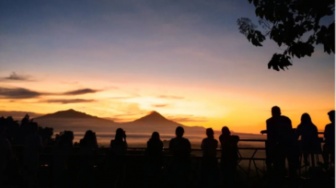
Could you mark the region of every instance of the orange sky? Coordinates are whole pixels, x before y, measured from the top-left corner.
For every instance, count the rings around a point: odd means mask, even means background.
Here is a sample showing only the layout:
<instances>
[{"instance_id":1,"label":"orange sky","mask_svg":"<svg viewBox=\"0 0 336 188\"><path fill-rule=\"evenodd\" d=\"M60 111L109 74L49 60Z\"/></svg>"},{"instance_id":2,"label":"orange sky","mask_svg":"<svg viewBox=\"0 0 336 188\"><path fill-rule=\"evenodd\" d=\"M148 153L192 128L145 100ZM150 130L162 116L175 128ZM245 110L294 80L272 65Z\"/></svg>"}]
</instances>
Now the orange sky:
<instances>
[{"instance_id":1,"label":"orange sky","mask_svg":"<svg viewBox=\"0 0 336 188\"><path fill-rule=\"evenodd\" d=\"M265 121L270 115L271 106L277 105L281 107L283 114L291 117L294 128L299 124L301 113L308 112L320 131L329 122L327 112L335 108L335 57L324 53L321 46L317 46L311 58L293 59L293 65L289 70L277 72L266 68L273 53L282 52L283 48L267 41L264 47L259 48L250 44L243 35L239 33L236 21L239 17L254 17L254 8L246 1L187 1L172 3L149 1L143 4L131 1L113 1L85 2L79 7L71 1L33 3L34 1L22 1L19 6L14 2L9 1L0 6L1 18L0 43L0 111L28 111L40 113L50 113L71 108L96 116L110 118L120 121L134 120L154 110L168 118L187 125L198 125L219 129L225 125L237 132L259 133L265 126Z\"/></svg>"}]
</instances>

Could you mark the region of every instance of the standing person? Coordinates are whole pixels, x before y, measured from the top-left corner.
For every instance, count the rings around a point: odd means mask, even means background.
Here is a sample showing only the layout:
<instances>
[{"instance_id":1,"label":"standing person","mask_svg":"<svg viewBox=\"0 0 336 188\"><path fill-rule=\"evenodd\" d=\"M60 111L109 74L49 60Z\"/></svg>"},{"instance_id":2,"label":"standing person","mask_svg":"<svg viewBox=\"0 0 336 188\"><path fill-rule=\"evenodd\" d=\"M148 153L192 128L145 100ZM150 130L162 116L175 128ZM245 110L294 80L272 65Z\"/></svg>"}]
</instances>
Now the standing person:
<instances>
[{"instance_id":1,"label":"standing person","mask_svg":"<svg viewBox=\"0 0 336 188\"><path fill-rule=\"evenodd\" d=\"M236 170L238 163L238 144L239 138L240 137L231 135L231 133L228 127L224 126L221 131L222 133L219 138L221 145L221 168L223 177L223 181L224 185L230 187L234 187L235 180Z\"/></svg>"},{"instance_id":2,"label":"standing person","mask_svg":"<svg viewBox=\"0 0 336 188\"><path fill-rule=\"evenodd\" d=\"M125 166L125 157L128 145L127 144L126 137L126 133L122 128L118 128L115 135L115 139L111 140L110 146L111 160L112 175L114 187L122 187L123 185L126 171Z\"/></svg>"},{"instance_id":3,"label":"standing person","mask_svg":"<svg viewBox=\"0 0 336 188\"><path fill-rule=\"evenodd\" d=\"M329 120L332 122L325 126L324 133L324 139L325 143L323 146L323 154L324 162L327 167L329 167L330 163L334 164L335 154L335 110L331 110L333 111L328 112Z\"/></svg>"},{"instance_id":4,"label":"standing person","mask_svg":"<svg viewBox=\"0 0 336 188\"><path fill-rule=\"evenodd\" d=\"M183 137L184 131L183 127L179 126L178 126L175 131L176 137L170 140L169 145L169 150L172 154L173 159L170 174L171 175L173 179L171 183L173 183L173 187L187 187L189 182L188 177L189 179L190 167L190 162L191 144L189 140Z\"/></svg>"},{"instance_id":5,"label":"standing person","mask_svg":"<svg viewBox=\"0 0 336 188\"><path fill-rule=\"evenodd\" d=\"M212 128L207 128L206 131L207 138L202 139L201 147L203 154L202 158L201 177L201 186L204 187L218 187L217 183L218 177L218 171L217 164L218 166L217 159L217 152L218 142L214 137L214 132Z\"/></svg>"},{"instance_id":6,"label":"standing person","mask_svg":"<svg viewBox=\"0 0 336 188\"><path fill-rule=\"evenodd\" d=\"M145 153L146 158L145 169L145 182L144 182L147 186L148 187L160 187L161 171L163 163L163 153L162 155L163 149L163 143L160 138L160 134L157 132L153 132L151 137L148 141L147 143L147 147Z\"/></svg>"},{"instance_id":7,"label":"standing person","mask_svg":"<svg viewBox=\"0 0 336 188\"><path fill-rule=\"evenodd\" d=\"M298 137L302 136L301 137L301 141L300 143L301 147L301 151L303 155L304 163L305 165L309 165L309 161L308 160L309 156L311 157L311 161L313 166L315 165L314 154L320 151L320 145L318 135L318 131L316 126L312 121L310 116L308 113L304 113L301 117L301 122L297 127L296 132Z\"/></svg>"},{"instance_id":8,"label":"standing person","mask_svg":"<svg viewBox=\"0 0 336 188\"><path fill-rule=\"evenodd\" d=\"M40 151L43 149L42 140L38 132L38 127L37 123L33 122L29 122L26 126L27 126L27 135L24 140L23 156L24 174L24 180L28 188L29 187L36 187L38 184L38 173L40 165Z\"/></svg>"},{"instance_id":9,"label":"standing person","mask_svg":"<svg viewBox=\"0 0 336 188\"><path fill-rule=\"evenodd\" d=\"M271 110L272 117L266 120L266 126L267 130L266 131L267 135L266 150L266 158L267 166L268 170L272 170L275 176L274 177L277 182L273 182L277 185L283 181L281 180L285 177L286 171L286 158L289 165L290 176L294 176L296 171L296 158L294 153L296 145L295 143L295 139L291 121L287 116L281 115L281 109L277 106L273 106Z\"/></svg>"},{"instance_id":10,"label":"standing person","mask_svg":"<svg viewBox=\"0 0 336 188\"><path fill-rule=\"evenodd\" d=\"M85 133L84 137L81 139L79 144L80 150L79 149L80 155L80 164L78 176L79 182L78 180L79 187L95 187L95 177L94 171L95 159L98 148L97 140L95 132L91 130L87 130Z\"/></svg>"},{"instance_id":11,"label":"standing person","mask_svg":"<svg viewBox=\"0 0 336 188\"><path fill-rule=\"evenodd\" d=\"M12 145L5 135L5 127L4 125L0 123L0 187L4 186L9 182L5 182L9 179L10 179L8 172L8 170L10 166L11 161L14 160L14 153L12 147Z\"/></svg>"},{"instance_id":12,"label":"standing person","mask_svg":"<svg viewBox=\"0 0 336 188\"><path fill-rule=\"evenodd\" d=\"M57 136L55 145L53 148L53 163L52 167L53 177L53 185L56 187L70 187L70 178L69 180L70 175L69 171L70 171L69 167L71 166L70 161L71 156L73 153L73 143L74 135L72 131L63 131L65 132L61 132L59 136Z\"/></svg>"}]
</instances>

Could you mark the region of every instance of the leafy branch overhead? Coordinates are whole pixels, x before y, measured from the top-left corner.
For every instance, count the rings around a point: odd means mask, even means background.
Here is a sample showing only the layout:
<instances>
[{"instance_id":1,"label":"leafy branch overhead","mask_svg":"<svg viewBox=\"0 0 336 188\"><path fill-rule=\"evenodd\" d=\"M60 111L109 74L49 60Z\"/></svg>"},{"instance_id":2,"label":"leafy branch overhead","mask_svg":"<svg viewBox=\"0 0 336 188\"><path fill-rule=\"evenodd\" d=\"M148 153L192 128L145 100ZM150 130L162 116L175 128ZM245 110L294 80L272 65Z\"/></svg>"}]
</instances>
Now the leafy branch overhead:
<instances>
[{"instance_id":1,"label":"leafy branch overhead","mask_svg":"<svg viewBox=\"0 0 336 188\"><path fill-rule=\"evenodd\" d=\"M258 24L262 29L258 30L256 25L248 18L240 18L236 21L239 27L239 31L246 36L249 42L256 46L261 46L267 37L277 43L277 45L284 48L283 53L275 53L269 62L267 67L279 71L280 69L284 70L292 65L291 60L292 57L301 58L307 56L311 56L317 45L322 45L326 54L335 53L335 29L334 16L335 0L248 0L255 8L255 13L259 20Z\"/></svg>"}]
</instances>

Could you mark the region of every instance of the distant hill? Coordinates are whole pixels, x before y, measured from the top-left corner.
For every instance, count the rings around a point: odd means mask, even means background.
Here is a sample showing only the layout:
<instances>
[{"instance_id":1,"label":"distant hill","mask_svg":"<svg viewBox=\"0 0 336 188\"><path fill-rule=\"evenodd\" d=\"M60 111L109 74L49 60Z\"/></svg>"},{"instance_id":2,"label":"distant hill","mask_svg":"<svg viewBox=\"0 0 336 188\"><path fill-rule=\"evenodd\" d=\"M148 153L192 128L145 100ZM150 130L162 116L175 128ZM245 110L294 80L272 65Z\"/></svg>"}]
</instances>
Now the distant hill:
<instances>
[{"instance_id":1,"label":"distant hill","mask_svg":"<svg viewBox=\"0 0 336 188\"><path fill-rule=\"evenodd\" d=\"M161 133L162 134L175 134L175 131L176 127L181 126L185 129L185 135L196 134L200 135L198 134L204 133L205 128L201 127L190 127L168 119L159 113L155 111L153 111L147 115L133 121L129 122L122 123L122 128L123 126L125 130L129 130L143 133L147 133L149 134L153 132L153 131L157 131Z\"/></svg>"},{"instance_id":2,"label":"distant hill","mask_svg":"<svg viewBox=\"0 0 336 188\"><path fill-rule=\"evenodd\" d=\"M89 129L93 130L94 131L114 131L118 126L119 125L111 120L104 119L71 109L68 110L60 111L35 118L35 121L39 123L39 125L46 127L52 127L56 133L65 130L72 130L76 132L84 132Z\"/></svg>"},{"instance_id":3,"label":"distant hill","mask_svg":"<svg viewBox=\"0 0 336 188\"><path fill-rule=\"evenodd\" d=\"M58 133L65 130L71 130L78 133L82 132L83 134L86 130L90 129L98 133L109 134L114 135L115 130L120 127L124 129L129 135L150 135L153 131L157 131L163 136L167 138L171 138L175 134L175 130L177 126L182 126L185 130L185 136L190 139L198 140L199 142L202 138L206 137L205 132L205 128L201 126L186 126L177 122L170 120L166 118L158 112L154 111L144 116L133 121L120 123L115 122L111 120L102 118L95 116L90 115L83 112L77 111L73 109L67 109L69 110L58 111L54 113L43 115L36 117L38 114L28 112L13 113L21 116L16 120L21 120L22 117L27 113L42 127L50 127L54 129L54 134ZM242 138L259 138L262 136L258 134L238 133L234 133L232 134L238 135ZM217 139L220 134L219 130L215 130L215 136ZM7 116L10 116L10 112L7 112L6 115ZM1 113L0 116L5 116Z\"/></svg>"},{"instance_id":4,"label":"distant hill","mask_svg":"<svg viewBox=\"0 0 336 188\"><path fill-rule=\"evenodd\" d=\"M81 112L71 109L67 109L69 110L59 111L58 111L54 113L47 114L37 118L37 119L52 118L87 118L100 119L100 118Z\"/></svg>"},{"instance_id":5,"label":"distant hill","mask_svg":"<svg viewBox=\"0 0 336 188\"><path fill-rule=\"evenodd\" d=\"M174 126L181 126L183 125L176 122L169 120L163 116L159 113L155 111L153 111L147 115L133 121L127 123L132 124L133 124L141 126L161 126L165 125Z\"/></svg>"},{"instance_id":6,"label":"distant hill","mask_svg":"<svg viewBox=\"0 0 336 188\"><path fill-rule=\"evenodd\" d=\"M135 123L141 123L152 122L150 123L154 122L158 122L159 123L165 121L171 121L169 120L164 117L159 113L155 111L152 111L152 112L145 116L133 121Z\"/></svg>"},{"instance_id":7,"label":"distant hill","mask_svg":"<svg viewBox=\"0 0 336 188\"><path fill-rule=\"evenodd\" d=\"M0 111L0 117L7 117L11 116L12 118L16 120L20 120L27 114L32 118L38 117L42 115L43 114L33 113L35 112L19 111Z\"/></svg>"}]
</instances>

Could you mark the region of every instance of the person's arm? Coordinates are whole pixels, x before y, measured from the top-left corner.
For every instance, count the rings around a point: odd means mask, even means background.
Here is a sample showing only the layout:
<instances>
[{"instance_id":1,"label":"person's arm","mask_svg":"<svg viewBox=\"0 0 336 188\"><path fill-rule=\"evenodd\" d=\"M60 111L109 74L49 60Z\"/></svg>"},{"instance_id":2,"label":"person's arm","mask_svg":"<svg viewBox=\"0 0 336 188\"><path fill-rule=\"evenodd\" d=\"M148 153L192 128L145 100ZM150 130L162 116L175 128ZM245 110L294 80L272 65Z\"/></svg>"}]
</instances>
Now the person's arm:
<instances>
[{"instance_id":1,"label":"person's arm","mask_svg":"<svg viewBox=\"0 0 336 188\"><path fill-rule=\"evenodd\" d=\"M168 148L169 152L172 152L172 139L171 141L170 139Z\"/></svg>"},{"instance_id":2,"label":"person's arm","mask_svg":"<svg viewBox=\"0 0 336 188\"><path fill-rule=\"evenodd\" d=\"M260 133L263 134L267 134L269 129L269 122L270 121L266 120L266 130L261 130Z\"/></svg>"},{"instance_id":3,"label":"person's arm","mask_svg":"<svg viewBox=\"0 0 336 188\"><path fill-rule=\"evenodd\" d=\"M188 152L190 155L191 151L191 144L189 140L187 138L188 144Z\"/></svg>"},{"instance_id":4,"label":"person's arm","mask_svg":"<svg viewBox=\"0 0 336 188\"><path fill-rule=\"evenodd\" d=\"M203 139L201 145L201 149L204 150L205 148L205 139Z\"/></svg>"},{"instance_id":5,"label":"person's arm","mask_svg":"<svg viewBox=\"0 0 336 188\"><path fill-rule=\"evenodd\" d=\"M327 131L328 125L326 125L324 131L323 136L325 141L327 139L328 135L327 136Z\"/></svg>"}]
</instances>

